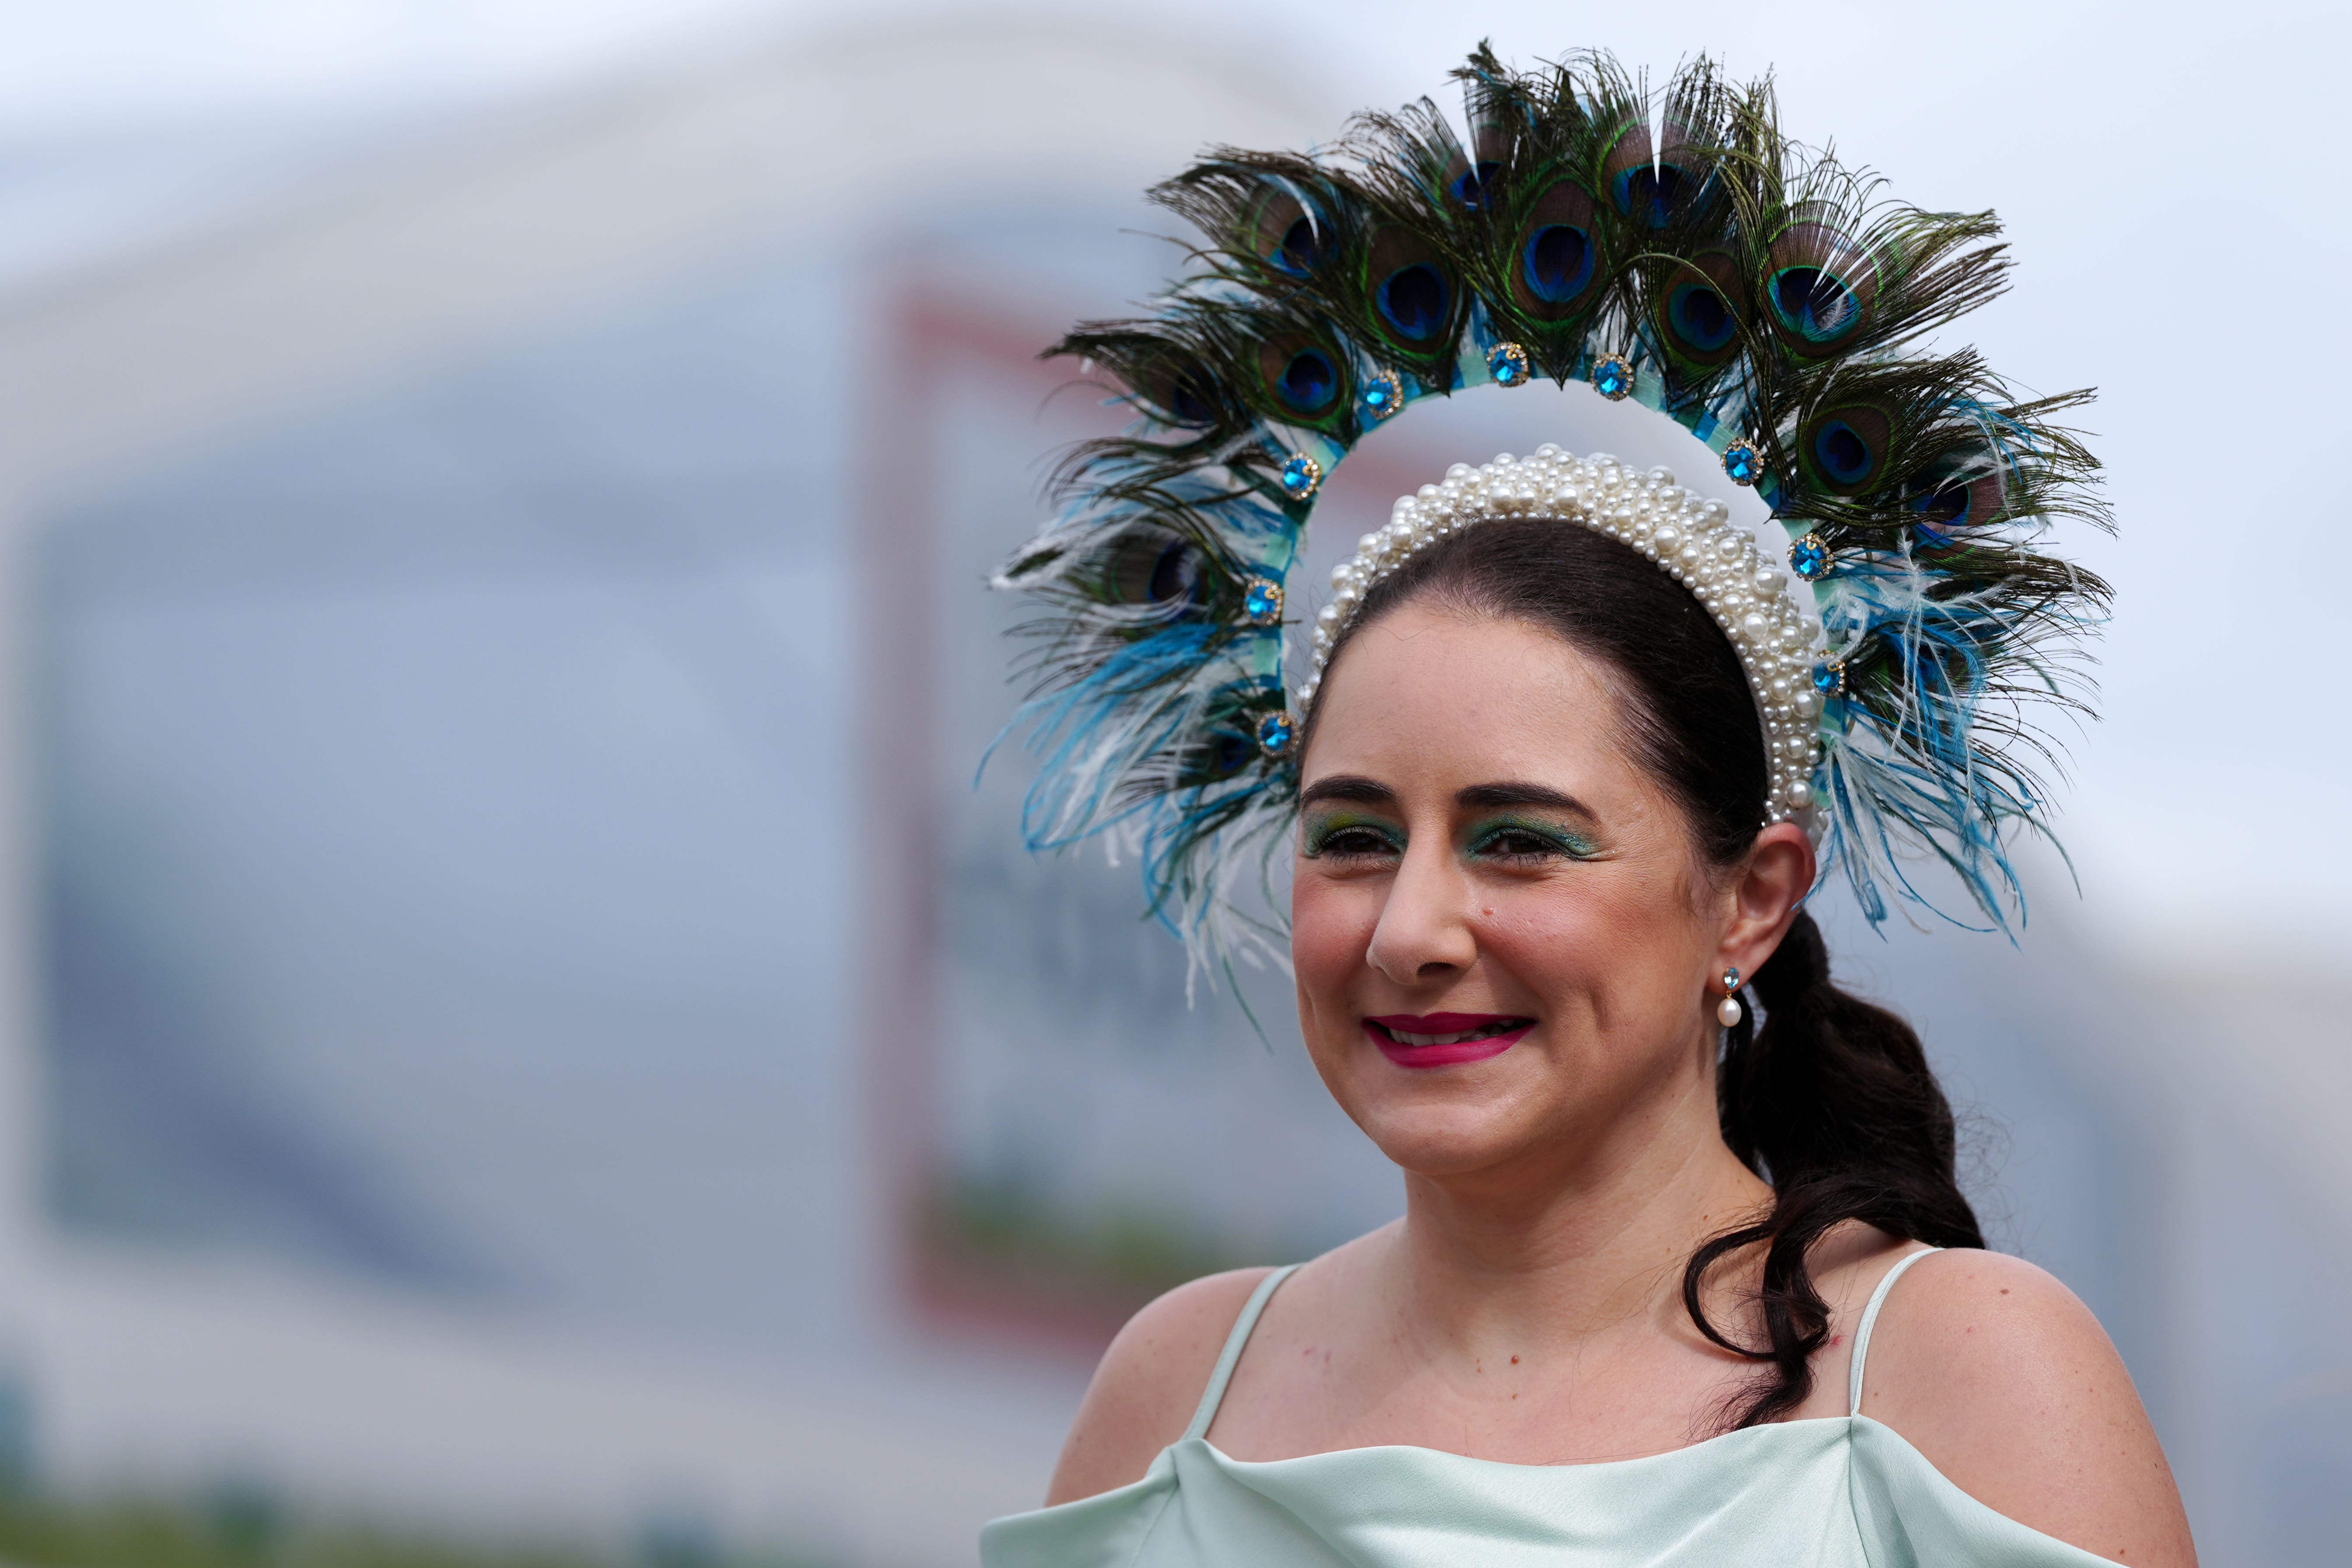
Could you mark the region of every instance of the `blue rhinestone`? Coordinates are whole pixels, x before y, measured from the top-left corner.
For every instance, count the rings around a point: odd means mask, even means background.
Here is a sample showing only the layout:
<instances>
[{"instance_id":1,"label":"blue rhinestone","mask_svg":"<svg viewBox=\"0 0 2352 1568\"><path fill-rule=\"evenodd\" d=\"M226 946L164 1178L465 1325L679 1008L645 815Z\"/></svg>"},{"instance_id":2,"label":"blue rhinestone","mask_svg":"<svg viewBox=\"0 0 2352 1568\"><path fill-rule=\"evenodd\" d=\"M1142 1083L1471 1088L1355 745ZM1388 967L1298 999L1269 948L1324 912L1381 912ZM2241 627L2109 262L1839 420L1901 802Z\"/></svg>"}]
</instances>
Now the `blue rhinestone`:
<instances>
[{"instance_id":1,"label":"blue rhinestone","mask_svg":"<svg viewBox=\"0 0 2352 1568\"><path fill-rule=\"evenodd\" d=\"M1262 750L1268 755L1279 755L1288 747L1292 733L1292 721L1286 714L1273 714L1262 721L1257 731L1257 741Z\"/></svg>"},{"instance_id":2,"label":"blue rhinestone","mask_svg":"<svg viewBox=\"0 0 2352 1568\"><path fill-rule=\"evenodd\" d=\"M1631 363L1622 357L1612 355L1596 363L1591 383L1603 395L1613 400L1622 399L1633 390L1634 375Z\"/></svg>"},{"instance_id":3,"label":"blue rhinestone","mask_svg":"<svg viewBox=\"0 0 2352 1568\"><path fill-rule=\"evenodd\" d=\"M1251 580L1244 595L1244 613L1252 621L1263 624L1271 623L1278 618L1282 611L1283 596L1281 586L1270 579L1261 577Z\"/></svg>"},{"instance_id":4,"label":"blue rhinestone","mask_svg":"<svg viewBox=\"0 0 2352 1568\"><path fill-rule=\"evenodd\" d=\"M1817 690L1826 696L1838 694L1843 689L1843 679L1842 667L1834 663L1823 662L1815 664L1811 672L1811 680Z\"/></svg>"},{"instance_id":5,"label":"blue rhinestone","mask_svg":"<svg viewBox=\"0 0 2352 1568\"><path fill-rule=\"evenodd\" d=\"M1761 454L1754 445L1745 440L1733 441L1723 455L1723 467L1727 476L1739 485L1753 485L1763 476L1764 467Z\"/></svg>"},{"instance_id":6,"label":"blue rhinestone","mask_svg":"<svg viewBox=\"0 0 2352 1568\"><path fill-rule=\"evenodd\" d=\"M1526 384L1529 375L1529 361L1526 349L1515 342L1504 342L1496 345L1487 355L1487 368L1495 384L1507 387Z\"/></svg>"},{"instance_id":7,"label":"blue rhinestone","mask_svg":"<svg viewBox=\"0 0 2352 1568\"><path fill-rule=\"evenodd\" d=\"M1322 475L1320 465L1312 458L1304 454L1295 454L1283 464L1279 471L1279 481L1283 489L1292 499L1302 500L1311 496L1319 485Z\"/></svg>"},{"instance_id":8,"label":"blue rhinestone","mask_svg":"<svg viewBox=\"0 0 2352 1568\"><path fill-rule=\"evenodd\" d=\"M1798 575L1808 580L1816 580L1826 574L1832 563L1832 554L1829 548L1816 536L1808 535L1791 544L1789 554L1791 566Z\"/></svg>"},{"instance_id":9,"label":"blue rhinestone","mask_svg":"<svg viewBox=\"0 0 2352 1568\"><path fill-rule=\"evenodd\" d=\"M1403 403L1403 386L1394 374L1383 371L1373 375L1366 384L1363 398L1366 406L1375 418L1384 420L1398 412Z\"/></svg>"}]
</instances>

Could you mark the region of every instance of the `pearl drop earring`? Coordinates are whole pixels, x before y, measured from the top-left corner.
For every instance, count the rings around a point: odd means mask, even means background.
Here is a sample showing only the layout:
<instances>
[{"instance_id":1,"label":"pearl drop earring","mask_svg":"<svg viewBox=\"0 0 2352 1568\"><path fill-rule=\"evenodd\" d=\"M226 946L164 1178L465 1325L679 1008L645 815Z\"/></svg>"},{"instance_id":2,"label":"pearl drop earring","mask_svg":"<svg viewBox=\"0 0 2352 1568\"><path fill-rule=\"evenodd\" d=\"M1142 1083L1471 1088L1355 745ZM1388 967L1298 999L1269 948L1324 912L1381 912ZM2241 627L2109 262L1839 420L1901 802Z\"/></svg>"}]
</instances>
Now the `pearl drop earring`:
<instances>
[{"instance_id":1,"label":"pearl drop earring","mask_svg":"<svg viewBox=\"0 0 2352 1568\"><path fill-rule=\"evenodd\" d=\"M1721 1025L1727 1028L1737 1026L1744 1016L1742 1005L1736 996L1741 973L1735 967L1726 967L1722 979L1725 994L1717 1010L1717 1015Z\"/></svg>"}]
</instances>

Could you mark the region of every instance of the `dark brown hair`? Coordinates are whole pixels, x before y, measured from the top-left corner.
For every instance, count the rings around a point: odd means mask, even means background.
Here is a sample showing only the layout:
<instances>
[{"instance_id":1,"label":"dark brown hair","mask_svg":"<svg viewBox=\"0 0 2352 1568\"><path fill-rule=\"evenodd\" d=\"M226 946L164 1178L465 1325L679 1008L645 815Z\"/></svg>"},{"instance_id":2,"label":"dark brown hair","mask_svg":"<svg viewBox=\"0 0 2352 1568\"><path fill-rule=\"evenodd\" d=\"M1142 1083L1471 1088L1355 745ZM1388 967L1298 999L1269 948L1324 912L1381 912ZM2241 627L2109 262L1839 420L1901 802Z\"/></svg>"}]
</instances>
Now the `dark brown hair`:
<instances>
[{"instance_id":1,"label":"dark brown hair","mask_svg":"<svg viewBox=\"0 0 2352 1568\"><path fill-rule=\"evenodd\" d=\"M1772 1422L1802 1404L1811 1389L1811 1356L1826 1340L1829 1312L1809 1273L1808 1249L1841 1221L1863 1220L1895 1236L1948 1247L1982 1247L1980 1226L1957 1180L1955 1119L1915 1032L1897 1016L1843 992L1831 982L1826 947L1811 914L1800 911L1776 952L1748 983L1756 1005L1726 1034L1717 1068L1718 1121L1727 1145L1775 1191L1773 1208L1760 1222L1711 1237L1688 1258L1682 1285L1685 1309L1703 1335L1767 1370L1727 1408L1727 1428ZM1499 520L1442 539L1373 588L1331 658L1363 626L1412 600L1432 596L1473 613L1515 619L1549 630L1614 671L1627 704L1620 722L1637 760L1681 805L1701 855L1714 867L1730 866L1747 853L1761 826L1768 780L1762 730L1746 677L1727 637L1686 589L1623 542L1549 520ZM1699 1288L1717 1261L1760 1243L1766 1250L1755 1303L1765 1342L1743 1344L1708 1319Z\"/></svg>"}]
</instances>

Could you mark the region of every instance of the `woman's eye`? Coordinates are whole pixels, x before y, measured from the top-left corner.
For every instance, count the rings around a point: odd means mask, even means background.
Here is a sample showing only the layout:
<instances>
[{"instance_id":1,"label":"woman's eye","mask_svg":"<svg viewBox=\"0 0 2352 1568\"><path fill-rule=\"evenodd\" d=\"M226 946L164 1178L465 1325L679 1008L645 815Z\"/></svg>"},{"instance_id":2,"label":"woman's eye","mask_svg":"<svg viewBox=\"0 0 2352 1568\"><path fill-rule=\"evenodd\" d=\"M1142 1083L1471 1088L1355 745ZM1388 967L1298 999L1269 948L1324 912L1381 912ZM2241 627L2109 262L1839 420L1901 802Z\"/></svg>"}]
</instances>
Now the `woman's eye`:
<instances>
[{"instance_id":1,"label":"woman's eye","mask_svg":"<svg viewBox=\"0 0 2352 1568\"><path fill-rule=\"evenodd\" d=\"M1372 829L1362 827L1343 827L1317 836L1310 840L1308 854L1320 858L1357 858L1393 855L1397 848L1387 837Z\"/></svg>"},{"instance_id":2,"label":"woman's eye","mask_svg":"<svg viewBox=\"0 0 2352 1568\"><path fill-rule=\"evenodd\" d=\"M1473 842L1472 852L1482 858L1525 862L1556 858L1584 858L1593 852L1580 838L1559 837L1529 828L1504 826L1480 836Z\"/></svg>"},{"instance_id":3,"label":"woman's eye","mask_svg":"<svg viewBox=\"0 0 2352 1568\"><path fill-rule=\"evenodd\" d=\"M1508 831L1490 837L1480 845L1483 852L1514 858L1538 857L1559 852L1558 847L1534 834L1521 831Z\"/></svg>"}]
</instances>

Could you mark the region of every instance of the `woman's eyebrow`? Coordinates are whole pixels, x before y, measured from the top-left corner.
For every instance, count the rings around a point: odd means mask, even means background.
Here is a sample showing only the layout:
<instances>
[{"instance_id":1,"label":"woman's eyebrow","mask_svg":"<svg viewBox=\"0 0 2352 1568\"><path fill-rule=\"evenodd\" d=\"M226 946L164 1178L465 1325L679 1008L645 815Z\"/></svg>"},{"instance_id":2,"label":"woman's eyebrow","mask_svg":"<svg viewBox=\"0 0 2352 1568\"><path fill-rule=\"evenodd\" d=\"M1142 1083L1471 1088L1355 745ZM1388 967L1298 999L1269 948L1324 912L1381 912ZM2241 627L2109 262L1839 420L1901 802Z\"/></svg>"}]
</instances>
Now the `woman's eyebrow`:
<instances>
[{"instance_id":1,"label":"woman's eyebrow","mask_svg":"<svg viewBox=\"0 0 2352 1568\"><path fill-rule=\"evenodd\" d=\"M1539 784L1514 782L1505 782L1467 786L1456 794L1458 806L1479 809L1513 806L1538 806L1568 812L1593 820L1597 815L1582 802L1566 793Z\"/></svg>"},{"instance_id":2,"label":"woman's eyebrow","mask_svg":"<svg viewBox=\"0 0 2352 1568\"><path fill-rule=\"evenodd\" d=\"M1319 779L1302 791L1301 805L1306 805L1326 801L1339 801L1373 805L1393 805L1396 798L1394 792L1378 781L1363 775L1337 774Z\"/></svg>"}]
</instances>

